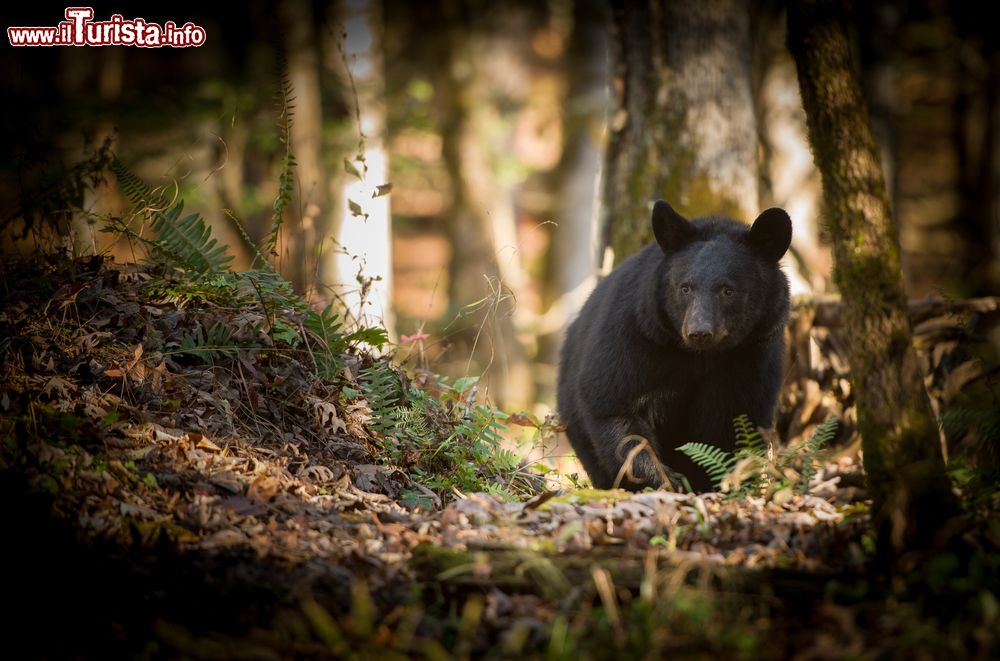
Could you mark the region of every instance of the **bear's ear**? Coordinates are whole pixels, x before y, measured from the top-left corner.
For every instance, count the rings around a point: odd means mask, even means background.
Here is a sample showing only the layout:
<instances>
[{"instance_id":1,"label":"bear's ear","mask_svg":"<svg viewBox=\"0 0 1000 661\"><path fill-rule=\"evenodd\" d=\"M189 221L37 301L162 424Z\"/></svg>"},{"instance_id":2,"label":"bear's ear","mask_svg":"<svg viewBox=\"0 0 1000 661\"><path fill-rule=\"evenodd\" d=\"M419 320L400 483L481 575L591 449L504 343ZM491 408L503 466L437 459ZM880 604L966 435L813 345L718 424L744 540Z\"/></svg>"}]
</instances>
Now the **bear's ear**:
<instances>
[{"instance_id":1,"label":"bear's ear","mask_svg":"<svg viewBox=\"0 0 1000 661\"><path fill-rule=\"evenodd\" d=\"M791 243L792 227L790 218L785 210L778 208L771 208L762 212L754 222L749 232L749 242L762 256L773 262L779 261L788 249Z\"/></svg>"},{"instance_id":2,"label":"bear's ear","mask_svg":"<svg viewBox=\"0 0 1000 661\"><path fill-rule=\"evenodd\" d=\"M696 227L678 213L666 202L658 199L654 204L652 215L652 226L655 239L664 252L675 250L681 246L696 234Z\"/></svg>"}]
</instances>

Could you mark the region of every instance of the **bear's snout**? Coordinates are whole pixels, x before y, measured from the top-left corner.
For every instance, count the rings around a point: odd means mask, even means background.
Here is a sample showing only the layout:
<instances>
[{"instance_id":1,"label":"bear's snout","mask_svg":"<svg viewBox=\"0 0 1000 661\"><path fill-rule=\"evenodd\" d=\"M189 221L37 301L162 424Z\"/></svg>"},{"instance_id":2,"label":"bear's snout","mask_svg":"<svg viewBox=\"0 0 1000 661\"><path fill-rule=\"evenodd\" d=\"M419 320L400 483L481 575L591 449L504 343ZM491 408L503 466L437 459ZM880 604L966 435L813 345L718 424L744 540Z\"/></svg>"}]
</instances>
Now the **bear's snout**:
<instances>
[{"instance_id":1,"label":"bear's snout","mask_svg":"<svg viewBox=\"0 0 1000 661\"><path fill-rule=\"evenodd\" d=\"M689 349L704 350L716 346L727 334L722 324L718 323L717 315L709 302L698 299L691 302L683 321L681 331L684 343Z\"/></svg>"},{"instance_id":2,"label":"bear's snout","mask_svg":"<svg viewBox=\"0 0 1000 661\"><path fill-rule=\"evenodd\" d=\"M690 331L686 337L688 344L696 348L705 348L711 345L714 338L714 336L712 332L706 330Z\"/></svg>"}]
</instances>

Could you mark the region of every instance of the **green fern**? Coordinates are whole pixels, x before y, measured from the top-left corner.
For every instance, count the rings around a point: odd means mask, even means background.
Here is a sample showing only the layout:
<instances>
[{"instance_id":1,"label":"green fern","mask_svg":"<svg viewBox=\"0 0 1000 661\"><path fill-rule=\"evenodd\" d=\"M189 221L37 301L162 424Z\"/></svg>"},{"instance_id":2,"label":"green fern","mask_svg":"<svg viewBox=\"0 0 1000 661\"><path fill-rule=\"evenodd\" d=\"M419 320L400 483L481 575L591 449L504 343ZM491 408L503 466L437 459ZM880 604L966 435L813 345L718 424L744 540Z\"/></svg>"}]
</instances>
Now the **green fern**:
<instances>
[{"instance_id":1,"label":"green fern","mask_svg":"<svg viewBox=\"0 0 1000 661\"><path fill-rule=\"evenodd\" d=\"M394 433L396 428L403 396L402 385L398 376L385 362L377 362L359 372L359 380L369 407L372 411L372 428L382 434Z\"/></svg>"},{"instance_id":2,"label":"green fern","mask_svg":"<svg viewBox=\"0 0 1000 661\"><path fill-rule=\"evenodd\" d=\"M416 407L410 408L398 407L395 413L395 420L397 432L405 443L416 448L424 448L433 447L435 443L434 433L428 423L425 412Z\"/></svg>"},{"instance_id":3,"label":"green fern","mask_svg":"<svg viewBox=\"0 0 1000 661\"><path fill-rule=\"evenodd\" d=\"M699 442L689 442L676 449L688 456L697 465L705 470L715 487L719 488L723 479L732 471L736 464L737 459L731 454L715 446Z\"/></svg>"},{"instance_id":4,"label":"green fern","mask_svg":"<svg viewBox=\"0 0 1000 661\"><path fill-rule=\"evenodd\" d=\"M816 428L807 440L795 447L793 451L801 449L802 469L799 487L805 493L808 489L809 483L815 472L816 455L821 448L829 444L836 436L839 430L840 422L838 416L832 416Z\"/></svg>"},{"instance_id":5,"label":"green fern","mask_svg":"<svg viewBox=\"0 0 1000 661\"><path fill-rule=\"evenodd\" d=\"M347 347L347 339L341 331L342 324L332 305L328 305L323 311L310 310L306 320L306 328L318 339L318 344L313 351L317 373L328 380L333 380L338 376L344 367L344 363L340 356Z\"/></svg>"},{"instance_id":6,"label":"green fern","mask_svg":"<svg viewBox=\"0 0 1000 661\"><path fill-rule=\"evenodd\" d=\"M835 437L839 428L839 418L832 417L817 427L809 439L791 446L778 454L775 461L768 460L768 447L765 439L746 415L739 415L734 421L736 440L736 453L729 453L717 447L703 443L688 443L677 448L707 472L715 488L720 488L724 478L731 473L741 459L758 458L761 469L759 475L743 481L738 493L742 494L751 492L759 488L770 465L777 476L794 461L801 460L803 468L797 488L806 493L810 479L815 473L816 453Z\"/></svg>"},{"instance_id":7,"label":"green fern","mask_svg":"<svg viewBox=\"0 0 1000 661\"><path fill-rule=\"evenodd\" d=\"M362 327L346 335L344 339L345 343L352 345L362 343L370 345L377 350L381 350L384 345L388 342L388 333L384 328L378 327Z\"/></svg>"},{"instance_id":8,"label":"green fern","mask_svg":"<svg viewBox=\"0 0 1000 661\"><path fill-rule=\"evenodd\" d=\"M199 214L191 214L182 218L183 202L179 202L176 206L164 212L154 214L152 227L158 238L155 248L189 271L200 274L229 270L229 264L234 258L228 254L228 245L219 243L211 235L211 231Z\"/></svg>"},{"instance_id":9,"label":"green fern","mask_svg":"<svg viewBox=\"0 0 1000 661\"><path fill-rule=\"evenodd\" d=\"M183 202L179 201L172 205L157 191L141 180L121 161L116 156L111 163L111 168L117 179L122 193L145 214L152 219L152 228L157 236L157 240L149 240L129 230L122 224L113 228L127 231L130 236L143 242L173 266L198 274L227 271L233 258L228 252L228 245L220 244L211 235L211 231L199 214L191 214L182 218Z\"/></svg>"},{"instance_id":10,"label":"green fern","mask_svg":"<svg viewBox=\"0 0 1000 661\"><path fill-rule=\"evenodd\" d=\"M118 181L120 192L135 205L143 205L161 209L166 207L168 203L159 191L154 189L132 172L118 157L114 155L109 166Z\"/></svg>"},{"instance_id":11,"label":"green fern","mask_svg":"<svg viewBox=\"0 0 1000 661\"><path fill-rule=\"evenodd\" d=\"M217 360L234 356L240 347L234 340L232 336L232 331L223 321L217 321L208 329L207 333L203 333L201 325L196 325L193 333L185 333L182 338L179 349L176 353L180 355L189 355L199 358L206 364L212 365Z\"/></svg>"},{"instance_id":12,"label":"green fern","mask_svg":"<svg viewBox=\"0 0 1000 661\"><path fill-rule=\"evenodd\" d=\"M253 269L237 273L235 279L238 287L252 289L256 297L270 317L274 317L290 311L302 314L308 313L311 309L307 304L292 288L291 284L276 271L268 266L262 269Z\"/></svg>"},{"instance_id":13,"label":"green fern","mask_svg":"<svg viewBox=\"0 0 1000 661\"><path fill-rule=\"evenodd\" d=\"M737 460L747 457L765 457L767 454L767 445L759 431L746 414L742 414L733 420L736 437L736 450L735 457Z\"/></svg>"},{"instance_id":14,"label":"green fern","mask_svg":"<svg viewBox=\"0 0 1000 661\"><path fill-rule=\"evenodd\" d=\"M467 408L467 413L459 421L451 438L461 437L464 441L472 445L473 449L480 453L488 453L498 449L503 440L502 432L508 428L503 423L509 416L505 413L480 404L475 404Z\"/></svg>"},{"instance_id":15,"label":"green fern","mask_svg":"<svg viewBox=\"0 0 1000 661\"><path fill-rule=\"evenodd\" d=\"M517 456L502 446L507 414L489 406L462 400L454 387L448 388L441 377L436 377L436 385L444 391L428 392L419 387L404 387L402 376L385 362L378 362L361 370L358 379L360 388L357 394L365 397L372 412L370 427L383 438L384 461L402 463L416 481L446 497L455 489L462 491L487 491L505 498L534 491L533 476L522 470Z\"/></svg>"},{"instance_id":16,"label":"green fern","mask_svg":"<svg viewBox=\"0 0 1000 661\"><path fill-rule=\"evenodd\" d=\"M294 176L296 161L291 148L291 131L294 106L293 89L287 71L287 67L283 57L279 57L278 68L280 75L279 87L276 97L278 120L279 140L284 147L284 151L279 172L279 186L273 205L271 229L259 252L277 256L276 247L286 207L291 203L294 186Z\"/></svg>"}]
</instances>

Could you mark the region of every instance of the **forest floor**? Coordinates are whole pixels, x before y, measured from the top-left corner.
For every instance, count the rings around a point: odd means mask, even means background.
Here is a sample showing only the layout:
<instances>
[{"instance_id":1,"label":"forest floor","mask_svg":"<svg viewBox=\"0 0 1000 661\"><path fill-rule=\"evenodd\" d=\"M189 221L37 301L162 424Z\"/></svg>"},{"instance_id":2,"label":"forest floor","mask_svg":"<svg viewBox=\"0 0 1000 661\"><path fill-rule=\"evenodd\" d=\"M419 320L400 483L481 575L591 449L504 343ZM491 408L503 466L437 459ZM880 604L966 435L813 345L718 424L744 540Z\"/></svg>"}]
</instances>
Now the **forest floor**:
<instances>
[{"instance_id":1,"label":"forest floor","mask_svg":"<svg viewBox=\"0 0 1000 661\"><path fill-rule=\"evenodd\" d=\"M5 646L19 658L449 658L526 656L556 659L679 654L685 657L796 658L994 656L998 653L1000 537L997 497L971 508L959 531L964 551L943 553L909 580L890 580L873 569L867 507L855 451L832 452L811 480L808 493L732 498L722 495L551 489L540 476L519 497L430 488L385 450L387 441L365 400L313 375L308 352L258 334L265 310L150 294L155 268L96 259L12 260L1 267L4 306L0 311L0 477L8 615ZM221 320L235 349L209 345L208 338ZM827 390L816 386L800 391L811 415ZM349 360L344 379L349 389L358 372Z\"/></svg>"}]
</instances>

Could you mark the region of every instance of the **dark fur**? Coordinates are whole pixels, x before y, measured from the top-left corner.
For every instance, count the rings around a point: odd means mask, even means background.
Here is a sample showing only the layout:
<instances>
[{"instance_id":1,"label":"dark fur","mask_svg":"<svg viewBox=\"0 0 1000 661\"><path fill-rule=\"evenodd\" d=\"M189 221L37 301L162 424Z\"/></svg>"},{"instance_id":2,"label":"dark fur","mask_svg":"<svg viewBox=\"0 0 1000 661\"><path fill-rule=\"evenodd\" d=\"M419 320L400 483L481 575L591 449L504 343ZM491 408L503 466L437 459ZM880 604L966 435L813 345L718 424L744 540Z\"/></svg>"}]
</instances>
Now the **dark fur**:
<instances>
[{"instance_id":1,"label":"dark fur","mask_svg":"<svg viewBox=\"0 0 1000 661\"><path fill-rule=\"evenodd\" d=\"M635 434L648 439L663 464L686 475L695 491L712 488L706 473L675 448L689 441L708 442L728 451L734 450L733 418L746 413L756 425L772 426L783 373L784 332L789 306L788 282L777 263L788 247L792 228L787 214L778 208L764 211L752 227L727 218L707 217L686 221L663 201L657 201L652 215L655 242L631 257L600 282L568 330L562 352L558 389L558 408L572 445L596 488L611 488L631 444L620 444L625 435ZM660 474L644 452L631 466L638 483L623 481L622 487L636 490L661 484Z\"/></svg>"}]
</instances>

